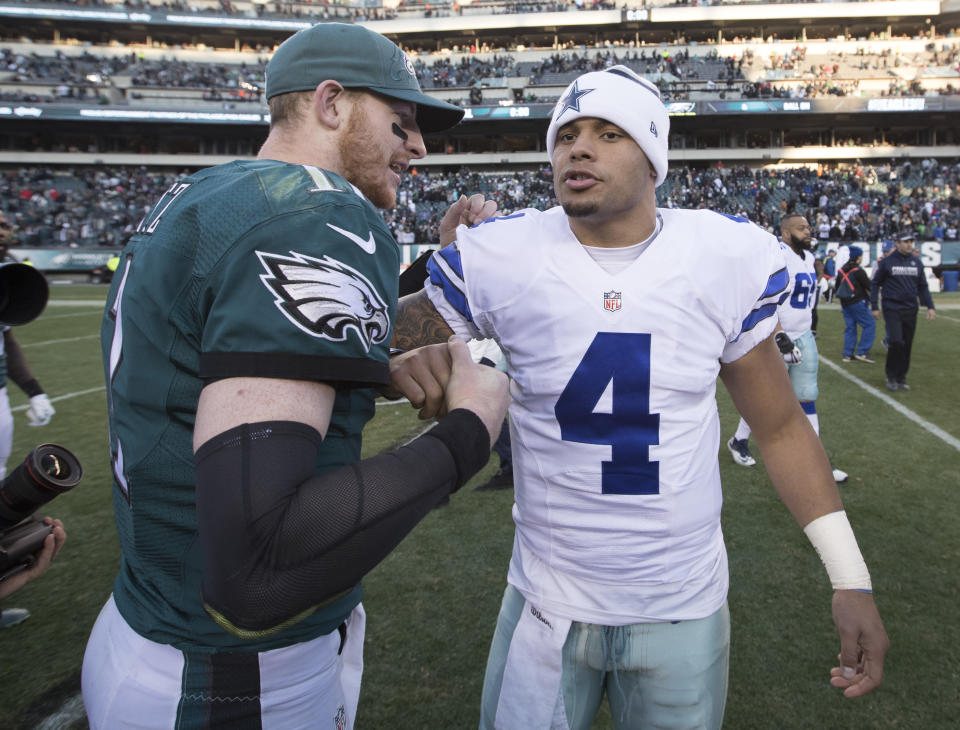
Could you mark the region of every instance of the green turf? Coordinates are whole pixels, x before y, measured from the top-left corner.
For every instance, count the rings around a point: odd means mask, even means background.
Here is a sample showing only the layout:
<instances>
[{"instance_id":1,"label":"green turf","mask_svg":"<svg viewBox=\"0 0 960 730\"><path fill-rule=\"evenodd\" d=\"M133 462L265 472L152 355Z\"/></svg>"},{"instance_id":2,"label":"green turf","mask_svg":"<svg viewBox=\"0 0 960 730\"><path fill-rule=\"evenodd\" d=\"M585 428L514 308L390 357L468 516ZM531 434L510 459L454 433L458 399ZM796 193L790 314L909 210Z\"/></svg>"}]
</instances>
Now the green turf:
<instances>
[{"instance_id":1,"label":"green turf","mask_svg":"<svg viewBox=\"0 0 960 730\"><path fill-rule=\"evenodd\" d=\"M827 682L839 645L829 616L830 586L813 551L776 498L762 468L737 468L723 449L720 462L725 488L724 523L731 565L732 663L726 722L727 728L954 728L960 701L960 594L956 573L960 558L960 452L822 364L818 405L825 444L836 466L852 474L842 493L873 576L878 603L892 642L884 687L864 700L846 702ZM39 442L55 441L78 453L87 473L82 484L44 509L67 523L68 543L47 574L2 605L29 607L31 620L0 635L0 728L31 728L78 690L80 665L87 634L109 590L118 563L110 502L103 380L97 335L100 313L96 306L57 304L64 300L103 300L103 287L54 287L44 316L15 332L37 377L53 398L97 388L94 392L56 401L57 414L47 428L29 428L21 411L17 411L13 464ZM510 492L473 492L471 487L491 476L495 460L446 506L431 513L414 532L365 582L368 629L358 728L475 728L484 662L504 584L512 537ZM912 392L886 394L881 349L875 348L878 363L840 365L844 369L959 439L960 429L955 363L960 362L960 310L943 309L936 323L919 322L910 379ZM408 405L383 405L368 430L365 454L400 443L423 427ZM822 355L839 365L842 322L838 309L826 308L820 313L819 342ZM731 435L737 418L721 385L718 391L724 435ZM13 386L11 404L21 407L27 399ZM960 303L956 295L938 295L938 303ZM595 727L612 727L605 712Z\"/></svg>"}]
</instances>

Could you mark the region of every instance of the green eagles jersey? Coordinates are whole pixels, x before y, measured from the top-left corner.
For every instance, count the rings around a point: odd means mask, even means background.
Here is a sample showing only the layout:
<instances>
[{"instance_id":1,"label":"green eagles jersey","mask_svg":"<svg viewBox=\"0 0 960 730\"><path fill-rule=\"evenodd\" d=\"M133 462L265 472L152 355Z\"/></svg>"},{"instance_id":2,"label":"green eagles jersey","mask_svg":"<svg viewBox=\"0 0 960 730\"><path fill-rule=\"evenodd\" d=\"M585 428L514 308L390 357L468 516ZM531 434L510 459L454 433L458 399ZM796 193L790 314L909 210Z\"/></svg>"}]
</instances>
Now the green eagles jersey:
<instances>
[{"instance_id":1,"label":"green eagles jersey","mask_svg":"<svg viewBox=\"0 0 960 730\"><path fill-rule=\"evenodd\" d=\"M329 430L321 446L317 474L360 460L361 430L375 412L372 386L388 382L391 323L395 320L400 250L377 210L343 177L309 166L267 161L235 162L201 171L174 184L138 226L126 248L112 284L101 331L102 349L107 381L115 514L122 550L121 570L113 588L116 602L126 621L142 636L188 650L240 649L263 650L310 639L335 629L360 600L360 587L285 630L254 642L236 638L218 626L202 608L201 561L196 527L192 433L200 390L210 380L242 376L315 380L333 385L337 392Z\"/></svg>"}]
</instances>

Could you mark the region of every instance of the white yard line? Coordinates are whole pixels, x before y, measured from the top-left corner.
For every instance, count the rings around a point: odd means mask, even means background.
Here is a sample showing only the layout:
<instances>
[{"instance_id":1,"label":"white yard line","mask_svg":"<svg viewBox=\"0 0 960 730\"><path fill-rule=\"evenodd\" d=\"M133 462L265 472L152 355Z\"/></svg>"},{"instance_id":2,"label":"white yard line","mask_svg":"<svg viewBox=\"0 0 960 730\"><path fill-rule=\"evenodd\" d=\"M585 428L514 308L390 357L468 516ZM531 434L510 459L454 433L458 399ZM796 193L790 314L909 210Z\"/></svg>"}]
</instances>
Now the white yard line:
<instances>
[{"instance_id":1,"label":"white yard line","mask_svg":"<svg viewBox=\"0 0 960 730\"><path fill-rule=\"evenodd\" d=\"M102 316L103 313L102 306L95 309L91 308L89 311L73 312L62 314L45 314L41 315L43 320L44 321L63 318L76 317Z\"/></svg>"},{"instance_id":2,"label":"white yard line","mask_svg":"<svg viewBox=\"0 0 960 730\"><path fill-rule=\"evenodd\" d=\"M107 301L103 299L97 300L82 299L70 300L66 299L62 300L53 299L49 299L46 306L79 307L98 307L103 308Z\"/></svg>"},{"instance_id":3,"label":"white yard line","mask_svg":"<svg viewBox=\"0 0 960 730\"><path fill-rule=\"evenodd\" d=\"M25 348L72 342L73 342L101 337L99 333L89 335L66 338L30 343L21 343L21 348Z\"/></svg>"},{"instance_id":4,"label":"white yard line","mask_svg":"<svg viewBox=\"0 0 960 730\"><path fill-rule=\"evenodd\" d=\"M402 445L404 446L408 445L434 427L437 424L433 421L430 421L425 427L414 436L412 437L406 442Z\"/></svg>"},{"instance_id":5,"label":"white yard line","mask_svg":"<svg viewBox=\"0 0 960 730\"><path fill-rule=\"evenodd\" d=\"M76 694L64 702L60 709L37 725L33 730L58 730L75 726L86 718L86 714L81 695Z\"/></svg>"},{"instance_id":6,"label":"white yard line","mask_svg":"<svg viewBox=\"0 0 960 730\"><path fill-rule=\"evenodd\" d=\"M50 401L53 403L102 391L105 391L105 386L100 386L98 387L74 392L50 398ZM24 404L19 406L11 408L12 413L26 410L29 406L29 404Z\"/></svg>"},{"instance_id":7,"label":"white yard line","mask_svg":"<svg viewBox=\"0 0 960 730\"><path fill-rule=\"evenodd\" d=\"M839 365L820 355L819 360L840 375L883 402L905 417L917 424L930 433L936 436L955 449L960 452L960 439L953 436L931 422L923 418L896 400L851 374Z\"/></svg>"}]
</instances>

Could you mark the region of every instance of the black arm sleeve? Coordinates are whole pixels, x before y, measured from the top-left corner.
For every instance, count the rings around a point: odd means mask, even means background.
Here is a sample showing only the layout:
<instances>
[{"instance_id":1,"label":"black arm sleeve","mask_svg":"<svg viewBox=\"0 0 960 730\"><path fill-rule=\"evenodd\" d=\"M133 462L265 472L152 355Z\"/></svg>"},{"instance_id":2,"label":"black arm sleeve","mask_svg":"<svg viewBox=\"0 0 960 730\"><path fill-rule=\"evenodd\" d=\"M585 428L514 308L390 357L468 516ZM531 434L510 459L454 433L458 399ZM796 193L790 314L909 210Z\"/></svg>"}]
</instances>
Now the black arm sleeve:
<instances>
[{"instance_id":1,"label":"black arm sleeve","mask_svg":"<svg viewBox=\"0 0 960 730\"><path fill-rule=\"evenodd\" d=\"M254 638L282 629L348 590L385 557L444 496L457 489L487 462L490 450L489 435L481 420L472 412L458 408L431 430L404 447L314 477L321 436L316 430L301 423L283 421L245 424L221 434L202 445L195 455L198 532L203 559L203 601L209 613L224 629L244 638Z\"/></svg>"},{"instance_id":2,"label":"black arm sleeve","mask_svg":"<svg viewBox=\"0 0 960 730\"><path fill-rule=\"evenodd\" d=\"M8 329L4 334L4 351L7 355L7 368L9 378L15 383L30 397L43 393L44 391L30 371L20 346Z\"/></svg>"}]
</instances>

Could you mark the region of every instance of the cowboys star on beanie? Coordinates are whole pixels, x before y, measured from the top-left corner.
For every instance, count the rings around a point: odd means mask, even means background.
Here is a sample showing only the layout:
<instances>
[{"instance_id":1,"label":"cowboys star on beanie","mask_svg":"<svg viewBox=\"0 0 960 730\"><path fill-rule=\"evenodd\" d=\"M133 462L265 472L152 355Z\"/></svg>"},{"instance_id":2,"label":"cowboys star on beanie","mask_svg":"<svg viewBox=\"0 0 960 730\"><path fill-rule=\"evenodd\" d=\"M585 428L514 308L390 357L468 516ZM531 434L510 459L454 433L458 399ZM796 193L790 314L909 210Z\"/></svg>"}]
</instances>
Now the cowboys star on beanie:
<instances>
[{"instance_id":1,"label":"cowboys star on beanie","mask_svg":"<svg viewBox=\"0 0 960 730\"><path fill-rule=\"evenodd\" d=\"M623 65L616 65L606 69L581 75L567 88L555 107L547 133L547 154L552 157L559 128L581 117L601 118L614 123L630 135L641 148L657 173L656 187L664 182L668 168L668 153L669 117L660 97L659 91L654 84Z\"/></svg>"}]
</instances>

